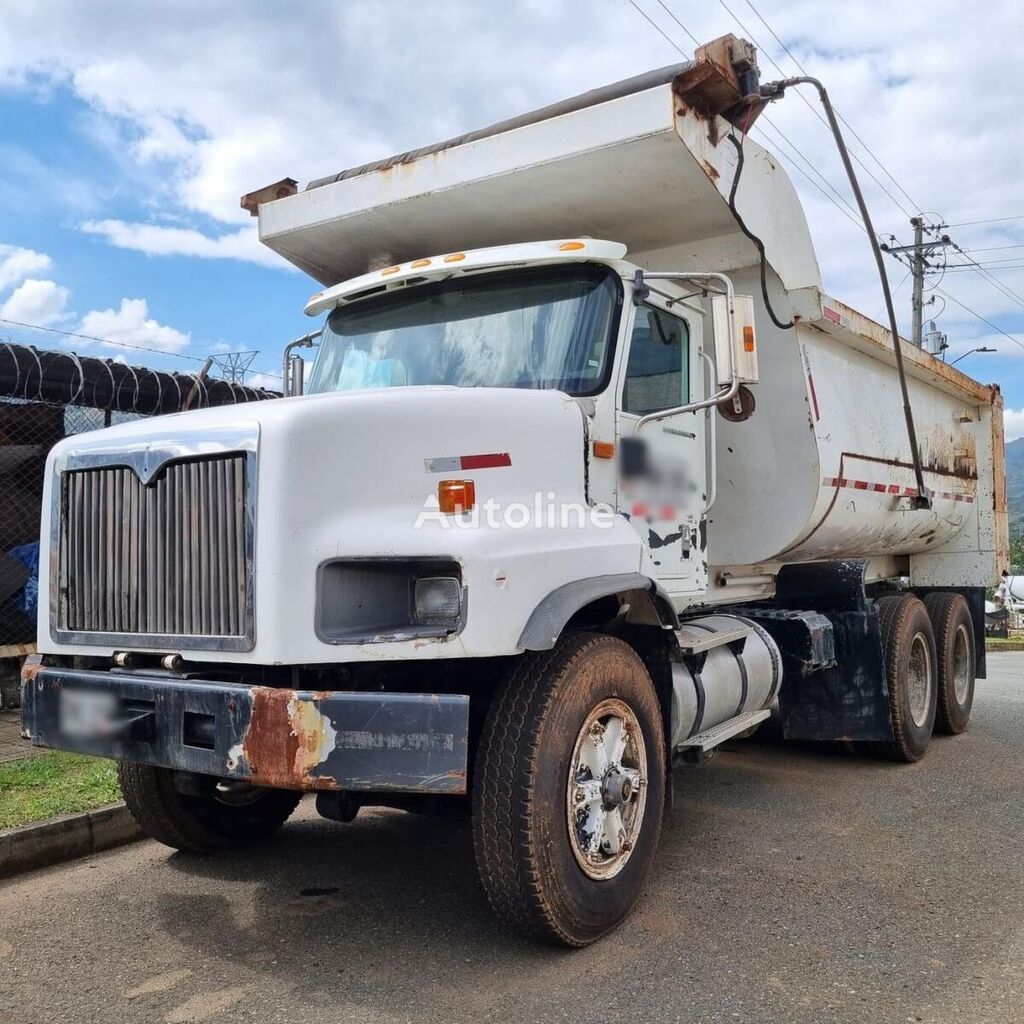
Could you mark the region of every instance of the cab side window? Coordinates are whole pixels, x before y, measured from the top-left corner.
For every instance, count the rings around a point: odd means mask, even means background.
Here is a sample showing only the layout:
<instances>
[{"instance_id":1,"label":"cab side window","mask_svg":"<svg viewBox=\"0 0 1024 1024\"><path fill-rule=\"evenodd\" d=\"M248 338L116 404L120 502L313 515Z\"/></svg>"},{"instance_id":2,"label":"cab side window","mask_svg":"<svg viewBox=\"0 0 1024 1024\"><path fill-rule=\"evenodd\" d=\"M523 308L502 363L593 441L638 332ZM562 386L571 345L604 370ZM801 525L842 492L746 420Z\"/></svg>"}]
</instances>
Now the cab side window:
<instances>
[{"instance_id":1,"label":"cab side window","mask_svg":"<svg viewBox=\"0 0 1024 1024\"><path fill-rule=\"evenodd\" d=\"M689 328L686 322L663 311L641 306L637 311L631 337L623 400L623 411L643 415L689 403Z\"/></svg>"}]
</instances>

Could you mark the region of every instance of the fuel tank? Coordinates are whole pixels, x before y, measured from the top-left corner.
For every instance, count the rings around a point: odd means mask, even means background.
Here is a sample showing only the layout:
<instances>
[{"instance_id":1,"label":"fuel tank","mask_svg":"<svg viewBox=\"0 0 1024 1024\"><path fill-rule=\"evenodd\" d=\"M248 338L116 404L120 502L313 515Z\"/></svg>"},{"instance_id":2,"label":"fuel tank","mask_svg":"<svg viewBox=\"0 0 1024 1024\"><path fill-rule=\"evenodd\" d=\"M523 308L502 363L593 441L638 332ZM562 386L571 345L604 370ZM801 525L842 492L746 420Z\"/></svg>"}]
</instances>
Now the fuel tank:
<instances>
[{"instance_id":1,"label":"fuel tank","mask_svg":"<svg viewBox=\"0 0 1024 1024\"><path fill-rule=\"evenodd\" d=\"M672 690L671 743L673 752L692 736L745 712L763 709L775 698L782 681L782 663L778 647L766 631L751 620L736 615L709 615L687 620L683 626L706 631L710 636L732 634L739 628L746 627L751 631L740 640L711 648L707 653L672 664Z\"/></svg>"}]
</instances>

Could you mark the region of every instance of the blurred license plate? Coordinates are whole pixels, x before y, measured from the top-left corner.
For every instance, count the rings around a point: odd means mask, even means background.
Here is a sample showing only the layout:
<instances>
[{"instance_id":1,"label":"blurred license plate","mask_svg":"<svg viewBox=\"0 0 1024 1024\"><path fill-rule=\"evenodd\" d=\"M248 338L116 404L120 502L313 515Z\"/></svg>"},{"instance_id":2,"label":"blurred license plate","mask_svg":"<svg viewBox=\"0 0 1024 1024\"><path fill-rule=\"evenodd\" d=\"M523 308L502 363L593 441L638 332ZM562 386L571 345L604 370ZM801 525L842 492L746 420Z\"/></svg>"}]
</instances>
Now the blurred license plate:
<instances>
[{"instance_id":1,"label":"blurred license plate","mask_svg":"<svg viewBox=\"0 0 1024 1024\"><path fill-rule=\"evenodd\" d=\"M60 697L59 720L61 732L67 736L83 738L95 738L109 736L115 731L116 715L118 704L117 696L111 692L68 689L63 689Z\"/></svg>"}]
</instances>

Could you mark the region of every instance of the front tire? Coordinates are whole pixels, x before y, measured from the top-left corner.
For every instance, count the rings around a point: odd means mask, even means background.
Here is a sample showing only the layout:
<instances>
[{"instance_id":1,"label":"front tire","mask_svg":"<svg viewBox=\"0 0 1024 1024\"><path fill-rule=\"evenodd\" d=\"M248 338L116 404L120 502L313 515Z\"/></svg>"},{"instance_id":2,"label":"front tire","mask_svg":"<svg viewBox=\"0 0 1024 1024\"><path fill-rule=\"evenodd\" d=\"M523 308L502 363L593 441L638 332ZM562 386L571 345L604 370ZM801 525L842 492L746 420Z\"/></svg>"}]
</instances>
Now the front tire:
<instances>
[{"instance_id":1,"label":"front tire","mask_svg":"<svg viewBox=\"0 0 1024 1024\"><path fill-rule=\"evenodd\" d=\"M912 762L919 760L926 751L934 728L938 699L938 678L936 646L930 618L923 602L911 594L883 596L878 603L884 666L889 693L890 713L895 742L890 745L890 754L897 760Z\"/></svg>"},{"instance_id":2,"label":"front tire","mask_svg":"<svg viewBox=\"0 0 1024 1024\"><path fill-rule=\"evenodd\" d=\"M175 772L169 769L142 764L120 761L118 765L118 779L123 797L130 813L140 827L149 837L178 850L200 853L210 853L233 846L245 845L266 837L283 825L300 801L302 792L257 787L241 783L226 783L210 777L203 793L187 793L180 791L175 781Z\"/></svg>"},{"instance_id":3,"label":"front tire","mask_svg":"<svg viewBox=\"0 0 1024 1024\"><path fill-rule=\"evenodd\" d=\"M569 946L585 946L610 931L630 913L651 867L660 831L665 785L665 749L660 706L648 672L634 650L621 640L603 635L577 634L563 638L550 652L523 654L490 710L481 739L473 788L473 834L478 870L492 908L499 916L536 938Z\"/></svg>"}]
</instances>

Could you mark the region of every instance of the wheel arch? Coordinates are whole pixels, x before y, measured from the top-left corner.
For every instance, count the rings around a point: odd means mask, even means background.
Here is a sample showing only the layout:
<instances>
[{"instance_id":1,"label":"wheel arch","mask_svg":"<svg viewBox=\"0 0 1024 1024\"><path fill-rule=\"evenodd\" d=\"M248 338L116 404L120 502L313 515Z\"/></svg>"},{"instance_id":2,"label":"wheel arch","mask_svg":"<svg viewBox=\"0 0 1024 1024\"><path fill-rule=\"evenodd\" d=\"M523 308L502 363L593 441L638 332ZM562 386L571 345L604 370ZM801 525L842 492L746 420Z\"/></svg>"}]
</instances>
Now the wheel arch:
<instances>
[{"instance_id":1,"label":"wheel arch","mask_svg":"<svg viewBox=\"0 0 1024 1024\"><path fill-rule=\"evenodd\" d=\"M643 625L661 628L678 628L679 619L669 596L656 581L640 573L602 575L575 580L554 589L536 606L523 628L518 644L521 649L529 651L551 650L569 625L594 625L617 619L629 625Z\"/></svg>"}]
</instances>

